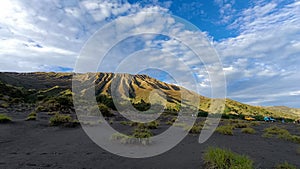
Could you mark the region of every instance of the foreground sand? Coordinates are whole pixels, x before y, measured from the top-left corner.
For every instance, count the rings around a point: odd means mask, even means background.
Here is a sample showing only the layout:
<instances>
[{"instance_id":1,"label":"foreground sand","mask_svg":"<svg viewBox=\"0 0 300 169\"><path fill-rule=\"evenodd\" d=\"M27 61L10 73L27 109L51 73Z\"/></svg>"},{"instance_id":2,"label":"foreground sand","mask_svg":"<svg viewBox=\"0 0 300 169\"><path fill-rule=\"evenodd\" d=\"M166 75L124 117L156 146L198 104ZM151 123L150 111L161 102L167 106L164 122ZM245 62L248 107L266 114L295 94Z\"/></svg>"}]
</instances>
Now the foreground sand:
<instances>
[{"instance_id":1,"label":"foreground sand","mask_svg":"<svg viewBox=\"0 0 300 169\"><path fill-rule=\"evenodd\" d=\"M203 168L203 153L208 146L215 146L229 148L235 152L248 155L255 163L255 168L272 168L278 163L286 161L296 166L300 167L300 156L297 152L298 144L274 138L262 138L264 128L275 124L262 122L259 126L255 126L257 133L253 134L245 134L240 132L240 129L235 130L234 136L227 136L216 133L204 144L197 143L198 135L189 135L178 145L173 149L159 156L145 159L132 159L120 157L112 154L102 149L92 142L84 132L81 127L71 128L49 127L47 117L41 117L36 121L24 121L25 114L12 113L15 122L6 124L0 124L0 169L21 168L26 168L30 169L43 168L90 169L88 168L115 169L161 169L180 169L184 168L188 169ZM276 123L280 126L284 125L290 132L295 134L300 133L300 126L293 124L284 124ZM120 127L117 121L112 125L116 128ZM159 130L164 130L167 126L162 125Z\"/></svg>"}]
</instances>

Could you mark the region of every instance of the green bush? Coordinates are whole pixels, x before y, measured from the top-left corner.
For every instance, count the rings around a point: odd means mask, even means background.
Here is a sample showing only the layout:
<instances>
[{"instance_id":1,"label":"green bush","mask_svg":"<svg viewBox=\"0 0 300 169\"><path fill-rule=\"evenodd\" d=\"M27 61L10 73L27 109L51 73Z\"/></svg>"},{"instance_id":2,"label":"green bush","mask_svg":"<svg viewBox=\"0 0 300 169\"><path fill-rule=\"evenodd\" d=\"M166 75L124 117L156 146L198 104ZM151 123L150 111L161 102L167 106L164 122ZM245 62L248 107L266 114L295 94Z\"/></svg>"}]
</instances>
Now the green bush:
<instances>
[{"instance_id":1,"label":"green bush","mask_svg":"<svg viewBox=\"0 0 300 169\"><path fill-rule=\"evenodd\" d=\"M33 111L27 116L37 116L37 113L34 111Z\"/></svg>"},{"instance_id":2,"label":"green bush","mask_svg":"<svg viewBox=\"0 0 300 169\"><path fill-rule=\"evenodd\" d=\"M251 134L257 133L256 132L253 128L247 127L248 128L244 128L240 131L242 131L242 133Z\"/></svg>"},{"instance_id":3,"label":"green bush","mask_svg":"<svg viewBox=\"0 0 300 169\"><path fill-rule=\"evenodd\" d=\"M249 123L251 124L249 125L254 126L259 126L261 124L257 121L253 121Z\"/></svg>"},{"instance_id":4,"label":"green bush","mask_svg":"<svg viewBox=\"0 0 300 169\"><path fill-rule=\"evenodd\" d=\"M289 162L284 162L284 163L276 165L275 168L278 169L296 169L296 166L293 165L288 163Z\"/></svg>"},{"instance_id":5,"label":"green bush","mask_svg":"<svg viewBox=\"0 0 300 169\"><path fill-rule=\"evenodd\" d=\"M0 107L4 108L8 108L10 105L6 102L1 104L0 103Z\"/></svg>"},{"instance_id":6,"label":"green bush","mask_svg":"<svg viewBox=\"0 0 300 169\"><path fill-rule=\"evenodd\" d=\"M33 121L37 120L37 115L36 111L32 111L25 120L28 121Z\"/></svg>"},{"instance_id":7,"label":"green bush","mask_svg":"<svg viewBox=\"0 0 300 169\"><path fill-rule=\"evenodd\" d=\"M204 111L200 109L199 109L198 113L198 117L207 117L208 116L208 112Z\"/></svg>"},{"instance_id":8,"label":"green bush","mask_svg":"<svg viewBox=\"0 0 300 169\"><path fill-rule=\"evenodd\" d=\"M151 143L151 141L149 137L146 137L143 135L144 138L132 136L133 135L127 135L120 133L115 133L111 136L111 140L121 141L120 142L120 143L125 144L140 144L147 145ZM140 134L139 136L141 136Z\"/></svg>"},{"instance_id":9,"label":"green bush","mask_svg":"<svg viewBox=\"0 0 300 169\"><path fill-rule=\"evenodd\" d=\"M35 116L28 116L26 119L26 121L34 121L38 118Z\"/></svg>"},{"instance_id":10,"label":"green bush","mask_svg":"<svg viewBox=\"0 0 300 169\"><path fill-rule=\"evenodd\" d=\"M166 124L169 125L173 125L173 124L177 119L177 117L173 117L173 118L167 121Z\"/></svg>"},{"instance_id":11,"label":"green bush","mask_svg":"<svg viewBox=\"0 0 300 169\"><path fill-rule=\"evenodd\" d=\"M0 114L0 123L7 123L12 121L11 118L3 114Z\"/></svg>"},{"instance_id":12,"label":"green bush","mask_svg":"<svg viewBox=\"0 0 300 169\"><path fill-rule=\"evenodd\" d=\"M116 110L116 107L115 106L112 98L102 94L101 94L97 96L96 99L98 103L101 103L114 110Z\"/></svg>"},{"instance_id":13,"label":"green bush","mask_svg":"<svg viewBox=\"0 0 300 169\"><path fill-rule=\"evenodd\" d=\"M252 118L255 118L255 120L260 121L264 121L264 116L260 115L256 115Z\"/></svg>"},{"instance_id":14,"label":"green bush","mask_svg":"<svg viewBox=\"0 0 300 169\"><path fill-rule=\"evenodd\" d=\"M72 122L72 119L70 115L56 114L50 118L50 124L51 126L55 126L64 125L64 124Z\"/></svg>"},{"instance_id":15,"label":"green bush","mask_svg":"<svg viewBox=\"0 0 300 169\"><path fill-rule=\"evenodd\" d=\"M204 160L207 168L216 169L253 169L253 161L248 157L244 155L240 155L233 152L229 150L225 149L209 147L206 151L204 155Z\"/></svg>"},{"instance_id":16,"label":"green bush","mask_svg":"<svg viewBox=\"0 0 300 169\"><path fill-rule=\"evenodd\" d=\"M111 117L115 115L113 114L112 114L107 106L101 103L92 108L90 112L92 113L89 115L100 116L100 114L101 112L104 117Z\"/></svg>"},{"instance_id":17,"label":"green bush","mask_svg":"<svg viewBox=\"0 0 300 169\"><path fill-rule=\"evenodd\" d=\"M129 126L133 127L131 126L137 126L139 123L138 122L126 121L121 121L120 124Z\"/></svg>"},{"instance_id":18,"label":"green bush","mask_svg":"<svg viewBox=\"0 0 300 169\"><path fill-rule=\"evenodd\" d=\"M227 135L233 135L233 131L234 127L229 125L224 125L226 126L220 126L216 128L216 131L222 134Z\"/></svg>"},{"instance_id":19,"label":"green bush","mask_svg":"<svg viewBox=\"0 0 300 169\"><path fill-rule=\"evenodd\" d=\"M247 128L249 125L248 124L243 122L239 122L239 123L234 124L234 128Z\"/></svg>"},{"instance_id":20,"label":"green bush","mask_svg":"<svg viewBox=\"0 0 300 169\"><path fill-rule=\"evenodd\" d=\"M189 131L190 134L199 134L201 131L203 127L203 124L201 123L195 123L191 129Z\"/></svg>"},{"instance_id":21,"label":"green bush","mask_svg":"<svg viewBox=\"0 0 300 169\"><path fill-rule=\"evenodd\" d=\"M134 108L135 108L140 111L146 111L150 109L151 105L150 103L146 103L142 98L141 101L138 103L134 103L132 104Z\"/></svg>"},{"instance_id":22,"label":"green bush","mask_svg":"<svg viewBox=\"0 0 300 169\"><path fill-rule=\"evenodd\" d=\"M145 128L139 128L139 127L135 129L132 135L133 137L138 138L149 138L153 135L152 133L149 129Z\"/></svg>"},{"instance_id":23,"label":"green bush","mask_svg":"<svg viewBox=\"0 0 300 169\"><path fill-rule=\"evenodd\" d=\"M147 128L150 129L157 129L159 127L160 123L157 121L152 121L148 123L146 123Z\"/></svg>"},{"instance_id":24,"label":"green bush","mask_svg":"<svg viewBox=\"0 0 300 169\"><path fill-rule=\"evenodd\" d=\"M271 126L273 127L269 127L265 129L264 130L265 134L264 132L263 137L265 137L269 138L275 136L280 139L284 139L285 140L294 142L300 144L300 136L290 134L290 132L288 130L281 128L277 126Z\"/></svg>"}]
</instances>

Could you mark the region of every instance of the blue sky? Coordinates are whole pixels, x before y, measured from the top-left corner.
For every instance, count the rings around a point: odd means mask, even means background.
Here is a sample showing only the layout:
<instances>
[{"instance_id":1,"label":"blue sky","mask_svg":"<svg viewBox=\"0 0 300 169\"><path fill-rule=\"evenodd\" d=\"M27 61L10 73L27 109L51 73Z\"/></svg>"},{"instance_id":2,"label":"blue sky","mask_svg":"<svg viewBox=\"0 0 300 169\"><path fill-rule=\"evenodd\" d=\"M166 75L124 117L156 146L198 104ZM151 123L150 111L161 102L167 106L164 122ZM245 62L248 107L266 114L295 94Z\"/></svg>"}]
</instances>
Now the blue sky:
<instances>
[{"instance_id":1,"label":"blue sky","mask_svg":"<svg viewBox=\"0 0 300 169\"><path fill-rule=\"evenodd\" d=\"M0 0L0 71L16 71L21 72L44 71L72 71L82 48L89 38L98 30L116 19L131 15L137 18L143 17L143 12L155 12L171 14L185 19L199 28L199 32L191 35L184 32L178 32L192 39L200 32L205 35L216 50L221 60L227 83L227 97L243 102L255 105L282 105L300 108L300 74L300 1L294 0L258 0L254 1L236 0L194 0L186 1L182 0L170 1L146 0L142 1L100 0L85 0L81 1L71 0L60 1L56 0L41 1L37 0L26 1L18 0ZM146 46L157 50L149 52L141 53L148 63L152 62L168 69L170 73L155 70L141 71L165 81L173 83L172 71L184 77L184 68L175 64L176 60L167 59L167 52L176 53L175 57L187 64L190 69L203 73L194 73L201 94L210 96L210 80L201 62L194 60L192 55L182 46L171 38L156 36L140 36L123 40L120 45L116 45L104 59L105 66L98 69L102 71L112 71L129 55L140 62L131 62L132 65L139 65L143 60L140 55L131 54ZM193 88L193 84L188 82L179 83L189 89ZM162 26L157 22L151 21L152 25L147 25L148 28ZM146 19L141 24L146 24ZM208 68L213 66L208 64Z\"/></svg>"}]
</instances>

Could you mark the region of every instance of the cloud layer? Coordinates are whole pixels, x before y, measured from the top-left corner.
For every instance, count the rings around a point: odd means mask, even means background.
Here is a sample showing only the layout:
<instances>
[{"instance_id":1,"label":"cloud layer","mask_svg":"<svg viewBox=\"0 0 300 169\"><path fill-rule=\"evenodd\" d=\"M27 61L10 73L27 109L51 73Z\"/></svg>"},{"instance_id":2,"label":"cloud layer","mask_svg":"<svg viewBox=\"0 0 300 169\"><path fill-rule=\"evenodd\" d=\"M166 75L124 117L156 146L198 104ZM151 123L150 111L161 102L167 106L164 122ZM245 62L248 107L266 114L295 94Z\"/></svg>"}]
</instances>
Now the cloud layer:
<instances>
[{"instance_id":1,"label":"cloud layer","mask_svg":"<svg viewBox=\"0 0 300 169\"><path fill-rule=\"evenodd\" d=\"M115 27L125 32L133 29L129 26L138 26L140 30L152 28L163 30L167 25L175 21L174 17L152 20L148 18L144 14L154 12L175 14L181 11L170 11L170 6L179 5L178 9L184 10L187 19L191 17L195 19L199 15L208 14L203 3L179 4L179 1L143 1L132 3L125 1L115 0L111 1L105 0L61 1L57 0L45 1L32 0L27 2L19 0L12 1L8 0L2 0L0 7L0 71L72 71L81 50L87 41L95 32L115 19L131 16L134 24L120 23L123 27ZM216 48L222 60L228 87L228 97L247 103L261 105L285 105L295 107L299 107L300 96L299 87L300 76L298 75L300 62L300 1L263 0L248 4L246 8L238 8L238 2L233 0L217 0L213 2L219 14L212 22L218 26L225 25L229 35L238 35L223 39L217 39L211 42ZM98 68L102 71L114 71L114 65L119 63L131 54L139 50L147 49L153 52L143 53L144 61L152 64L159 63L160 67L184 76L187 67L193 73L201 94L210 96L211 79L207 71L218 78L220 71L215 69L216 60L211 58L212 52L201 53L202 61L198 59L192 51L179 41L173 38L161 36L148 36L144 35L124 40L109 53L103 67ZM186 31L179 25L173 25L171 33L188 42L199 50L206 51L203 47L204 41L198 43L206 36L213 39L214 35L209 32ZM190 82L182 83L186 88L195 88L194 84ZM106 36L108 44L110 41L110 36ZM135 65L141 63L137 61L130 64ZM168 81L173 83L172 79L162 79ZM181 66L177 64L181 62L185 64ZM197 25L201 28L201 24Z\"/></svg>"}]
</instances>

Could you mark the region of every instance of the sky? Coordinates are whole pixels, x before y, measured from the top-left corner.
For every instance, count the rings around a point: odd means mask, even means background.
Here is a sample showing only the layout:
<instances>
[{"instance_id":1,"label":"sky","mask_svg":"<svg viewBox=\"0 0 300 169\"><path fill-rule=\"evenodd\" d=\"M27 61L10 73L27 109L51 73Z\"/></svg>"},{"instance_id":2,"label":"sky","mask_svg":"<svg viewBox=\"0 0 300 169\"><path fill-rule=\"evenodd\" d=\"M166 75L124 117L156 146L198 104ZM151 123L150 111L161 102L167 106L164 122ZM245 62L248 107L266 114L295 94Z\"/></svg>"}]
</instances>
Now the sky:
<instances>
[{"instance_id":1,"label":"sky","mask_svg":"<svg viewBox=\"0 0 300 169\"><path fill-rule=\"evenodd\" d=\"M101 42L105 42L97 48L107 48L118 38L138 30L164 31L166 28L170 34L180 38L180 40L164 35L140 34L133 37L127 37L113 46L105 56L97 71L113 72L117 69L122 72L133 73L140 69L139 73L144 73L169 83L176 83L177 78L184 87L193 90L197 87L199 93L210 97L212 79L218 81L219 69L214 69L216 60L213 56L217 55L222 64L222 70L225 74L226 81L227 97L245 103L264 106L279 105L300 108L300 74L300 6L300 0L257 0L253 1L237 0L177 0L172 1L146 0L141 1L127 0L81 0L48 0L44 1L34 0L29 1L15 0L1 0L0 5L0 71L19 72L45 71L66 72L73 72L84 47L94 35L102 31L102 37ZM178 24L177 17L195 26L197 29ZM202 61L191 51L190 44L200 52ZM195 78L190 81L185 80L191 76ZM86 66L93 66L93 61ZM165 17L159 16L167 13ZM119 33L113 33L116 29Z\"/></svg>"}]
</instances>

